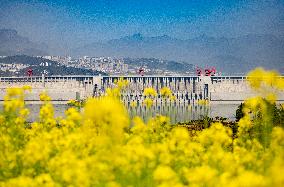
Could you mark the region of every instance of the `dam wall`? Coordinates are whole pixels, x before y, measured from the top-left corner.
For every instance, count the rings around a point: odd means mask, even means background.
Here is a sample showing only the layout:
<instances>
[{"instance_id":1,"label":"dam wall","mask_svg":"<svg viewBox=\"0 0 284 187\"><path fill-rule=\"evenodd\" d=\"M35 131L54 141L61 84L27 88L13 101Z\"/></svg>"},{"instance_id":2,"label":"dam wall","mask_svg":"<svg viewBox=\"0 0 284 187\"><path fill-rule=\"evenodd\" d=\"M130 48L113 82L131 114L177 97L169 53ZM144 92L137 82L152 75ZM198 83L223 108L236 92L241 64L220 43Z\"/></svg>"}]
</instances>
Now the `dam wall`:
<instances>
[{"instance_id":1,"label":"dam wall","mask_svg":"<svg viewBox=\"0 0 284 187\"><path fill-rule=\"evenodd\" d=\"M93 96L93 91L94 87L93 80L96 80L92 77L78 76L72 76L68 77L62 76L57 76L47 77L44 76L40 77L0 77L0 101L3 101L5 93L7 88L16 87L21 87L25 85L28 85L32 87L32 91L24 96L26 101L39 101L39 97L40 93L45 92L51 97L53 101L68 101L72 99L84 99Z\"/></svg>"},{"instance_id":2,"label":"dam wall","mask_svg":"<svg viewBox=\"0 0 284 187\"><path fill-rule=\"evenodd\" d=\"M260 95L250 88L247 81L247 77L239 76L220 76L216 77L194 76L124 76L123 79L128 81L128 84L122 92L122 101L127 102L136 101L142 103L146 97L143 95L144 89L150 87L154 88L158 93L161 88L166 87L171 89L176 99L174 102L179 103L194 104L201 100L205 99L215 103L239 103L249 97ZM21 87L25 85L30 85L32 88L32 92L27 94L25 98L26 101L39 101L39 97L40 93L45 92L50 95L53 101L67 102L72 99L85 99L89 97L104 95L107 89L116 87L117 80L123 77L118 76L46 76L31 77L0 77L0 101L3 101L6 89L12 87ZM169 99L164 99L158 94L157 98L155 98L154 103L166 103L173 102ZM284 92L278 92L278 101L284 101Z\"/></svg>"}]
</instances>

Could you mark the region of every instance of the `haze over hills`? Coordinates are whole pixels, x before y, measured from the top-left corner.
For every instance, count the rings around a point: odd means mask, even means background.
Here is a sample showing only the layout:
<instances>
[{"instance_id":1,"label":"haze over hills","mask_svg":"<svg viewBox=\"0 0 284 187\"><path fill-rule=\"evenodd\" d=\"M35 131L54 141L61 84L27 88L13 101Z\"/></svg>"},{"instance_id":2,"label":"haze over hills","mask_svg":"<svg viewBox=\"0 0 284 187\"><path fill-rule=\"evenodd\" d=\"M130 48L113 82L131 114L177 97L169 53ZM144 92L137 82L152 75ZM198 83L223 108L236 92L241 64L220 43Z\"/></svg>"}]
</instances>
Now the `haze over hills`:
<instances>
[{"instance_id":1,"label":"haze over hills","mask_svg":"<svg viewBox=\"0 0 284 187\"><path fill-rule=\"evenodd\" d=\"M219 71L229 74L245 73L255 67L260 66L270 69L275 69L284 74L284 41L283 37L277 37L273 35L260 35L252 34L234 38L218 37L211 37L204 35L191 39L183 40L164 35L163 36L147 37L139 33L131 36L126 36L118 39L114 39L103 42L94 42L90 41L90 44L71 50L69 56L107 56L123 58L152 58L176 61L199 66L204 67L216 66ZM58 54L63 56L67 54L61 51L51 51L46 45L33 42L28 39L19 35L16 30L6 29L0 29L0 56L22 55L21 54L33 56L51 55Z\"/></svg>"},{"instance_id":2,"label":"haze over hills","mask_svg":"<svg viewBox=\"0 0 284 187\"><path fill-rule=\"evenodd\" d=\"M217 38L204 35L196 38L185 40L176 39L166 35L154 37L146 37L139 33L131 36L127 36L119 39L110 40L103 43L93 43L73 50L72 55L106 56L110 56L138 58L158 58L170 60L180 61L201 66L215 66L223 72L232 73L239 73L246 72L255 67L260 66L271 69L276 69L279 71L284 72L284 42L283 38L278 38L272 35L256 35L252 34L235 38Z\"/></svg>"},{"instance_id":3,"label":"haze over hills","mask_svg":"<svg viewBox=\"0 0 284 187\"><path fill-rule=\"evenodd\" d=\"M48 49L47 45L43 44L39 44L31 41L27 38L19 35L16 30L10 29L0 29L0 55L3 56L21 55L23 54L33 56L42 55L46 55L48 50Z\"/></svg>"}]
</instances>

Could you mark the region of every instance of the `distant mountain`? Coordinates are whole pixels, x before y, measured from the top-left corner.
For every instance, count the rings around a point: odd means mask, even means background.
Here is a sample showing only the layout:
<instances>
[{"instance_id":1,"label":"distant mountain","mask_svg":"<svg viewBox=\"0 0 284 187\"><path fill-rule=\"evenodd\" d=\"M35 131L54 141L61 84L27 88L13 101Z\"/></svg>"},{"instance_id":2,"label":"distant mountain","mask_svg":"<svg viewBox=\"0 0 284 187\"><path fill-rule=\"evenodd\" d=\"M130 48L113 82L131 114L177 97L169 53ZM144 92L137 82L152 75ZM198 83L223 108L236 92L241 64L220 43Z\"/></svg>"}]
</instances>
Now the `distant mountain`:
<instances>
[{"instance_id":1,"label":"distant mountain","mask_svg":"<svg viewBox=\"0 0 284 187\"><path fill-rule=\"evenodd\" d=\"M284 74L284 38L275 37L274 35L261 35L251 34L234 38L218 37L211 37L206 35L202 35L193 39L183 40L177 39L166 35L151 37L146 37L139 33L129 36L127 36L117 39L110 40L105 42L96 42L74 49L69 53L73 56L109 56L121 58L153 58L174 61L184 62L202 67L206 67L215 66L217 69L225 74L244 74L255 67L260 66L270 69L275 69ZM31 56L42 56L47 54L48 49L47 45L34 43L27 38L20 36L15 30L9 29L0 29L0 56L26 55ZM60 50L57 54L60 55Z\"/></svg>"},{"instance_id":2,"label":"distant mountain","mask_svg":"<svg viewBox=\"0 0 284 187\"><path fill-rule=\"evenodd\" d=\"M7 64L12 65L10 64L18 65L22 64L26 66L18 71L18 72L0 70L0 76L26 76L27 74L28 69L32 69L33 71L33 75L36 76L41 76L45 69L48 73L48 75L97 75L99 74L106 75L105 73L97 71L95 71L87 69L71 67L67 67L57 62L48 60L43 58L33 57L23 55L19 55L17 56L11 56L3 58L0 58L0 68L1 68Z\"/></svg>"},{"instance_id":3,"label":"distant mountain","mask_svg":"<svg viewBox=\"0 0 284 187\"><path fill-rule=\"evenodd\" d=\"M73 50L72 54L76 56L110 56L136 58L155 58L168 60L181 61L205 67L208 66L216 66L216 68L225 73L245 73L251 69L258 66L262 66L266 68L279 70L284 72L284 38L278 38L272 35L248 35L235 38L229 38L223 37L217 38L204 35L196 38L185 40L176 39L166 35L154 37L146 37L139 33L131 36L127 36L119 39L110 40L105 42L99 42L90 44Z\"/></svg>"},{"instance_id":4,"label":"distant mountain","mask_svg":"<svg viewBox=\"0 0 284 187\"><path fill-rule=\"evenodd\" d=\"M10 29L0 29L0 56L24 55L37 56L47 55L47 51L48 47L44 44L38 44L31 41L27 38L23 37L18 34L16 30Z\"/></svg>"}]
</instances>

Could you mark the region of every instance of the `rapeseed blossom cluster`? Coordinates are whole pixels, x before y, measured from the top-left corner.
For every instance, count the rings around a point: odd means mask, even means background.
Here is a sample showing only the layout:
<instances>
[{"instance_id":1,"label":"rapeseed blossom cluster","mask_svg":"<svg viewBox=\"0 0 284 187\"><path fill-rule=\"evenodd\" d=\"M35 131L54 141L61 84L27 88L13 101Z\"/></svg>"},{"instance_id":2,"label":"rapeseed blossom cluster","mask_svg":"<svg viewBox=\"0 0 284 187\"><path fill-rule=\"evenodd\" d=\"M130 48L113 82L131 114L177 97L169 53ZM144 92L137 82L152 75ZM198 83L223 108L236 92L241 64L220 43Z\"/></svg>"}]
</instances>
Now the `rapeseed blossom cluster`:
<instances>
[{"instance_id":1,"label":"rapeseed blossom cluster","mask_svg":"<svg viewBox=\"0 0 284 187\"><path fill-rule=\"evenodd\" d=\"M239 123L237 138L232 136L232 130L221 123L214 123L208 128L192 133L186 128L170 124L168 118L164 116L158 116L145 123L139 116L130 119L124 106L117 96L119 90L110 90L106 96L95 98L89 98L81 110L71 107L65 112L66 117L54 118L54 110L47 94L40 95L43 101L38 120L32 123L27 123L28 110L24 104L25 89L9 89L0 116L0 186L92 186L118 187L155 186L165 187L204 186L284 186L284 129L277 125L269 126L269 112L261 98L256 98L246 101L244 110L246 113ZM256 120L260 110L264 125ZM269 139L264 138L260 136L269 136Z\"/></svg>"},{"instance_id":2,"label":"rapeseed blossom cluster","mask_svg":"<svg viewBox=\"0 0 284 187\"><path fill-rule=\"evenodd\" d=\"M145 88L143 94L144 96L153 97L157 96L157 93L155 89L151 88Z\"/></svg>"},{"instance_id":3,"label":"rapeseed blossom cluster","mask_svg":"<svg viewBox=\"0 0 284 187\"><path fill-rule=\"evenodd\" d=\"M154 88L148 87L150 88L145 88L143 94L144 98L143 105L149 108L153 105L154 102L153 102L158 96L158 94ZM164 99L164 102L168 100L172 102L176 100L176 97L175 97L170 89L171 88L166 87L162 87L159 91L160 96L163 101ZM131 106L133 106L132 102L131 104L130 102Z\"/></svg>"},{"instance_id":4,"label":"rapeseed blossom cluster","mask_svg":"<svg viewBox=\"0 0 284 187\"><path fill-rule=\"evenodd\" d=\"M84 105L84 100L74 100L72 99L68 101L67 104L68 106L80 108Z\"/></svg>"},{"instance_id":5,"label":"rapeseed blossom cluster","mask_svg":"<svg viewBox=\"0 0 284 187\"><path fill-rule=\"evenodd\" d=\"M171 101L175 101L176 99L176 97L175 97L170 89L171 88L165 87L164 87L160 89L160 96L161 94L162 98L167 99L168 97Z\"/></svg>"},{"instance_id":6,"label":"rapeseed blossom cluster","mask_svg":"<svg viewBox=\"0 0 284 187\"><path fill-rule=\"evenodd\" d=\"M199 99L201 100L197 100L197 104L200 105L209 105L209 101L206 99Z\"/></svg>"},{"instance_id":7,"label":"rapeseed blossom cluster","mask_svg":"<svg viewBox=\"0 0 284 187\"><path fill-rule=\"evenodd\" d=\"M250 86L260 94L261 94L269 99L275 100L276 97L273 95L277 92L275 91L284 91L284 83L283 78L281 78L279 73L275 71L266 71L262 68L256 68L256 69L248 73L248 79Z\"/></svg>"},{"instance_id":8,"label":"rapeseed blossom cluster","mask_svg":"<svg viewBox=\"0 0 284 187\"><path fill-rule=\"evenodd\" d=\"M143 94L143 95L145 98L143 102L143 106L144 105L148 108L150 108L153 104L154 102L153 101L157 95L157 93L155 89L151 88L145 88Z\"/></svg>"}]
</instances>

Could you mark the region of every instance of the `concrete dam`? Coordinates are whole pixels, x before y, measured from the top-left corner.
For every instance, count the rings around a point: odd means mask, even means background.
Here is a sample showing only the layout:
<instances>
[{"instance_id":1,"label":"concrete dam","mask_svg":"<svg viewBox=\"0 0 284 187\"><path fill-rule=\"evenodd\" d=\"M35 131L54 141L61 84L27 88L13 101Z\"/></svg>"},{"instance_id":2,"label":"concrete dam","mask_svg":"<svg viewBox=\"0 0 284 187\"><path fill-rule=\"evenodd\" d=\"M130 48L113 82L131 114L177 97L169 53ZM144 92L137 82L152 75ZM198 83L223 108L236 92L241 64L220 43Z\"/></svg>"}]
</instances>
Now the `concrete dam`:
<instances>
[{"instance_id":1,"label":"concrete dam","mask_svg":"<svg viewBox=\"0 0 284 187\"><path fill-rule=\"evenodd\" d=\"M72 99L85 99L89 97L103 95L107 88L113 88L116 86L115 82L120 78L126 79L129 83L125 90L122 91L121 99L125 102L136 101L141 102L145 99L143 95L144 88L153 87L159 94L159 90L163 87L167 87L171 89L175 97L177 103L183 103L194 104L200 100L206 99L214 103L239 103L249 97L257 95L249 86L247 81L247 77L241 76L158 76L80 76L43 76L21 77L0 77L0 101L3 101L6 89L12 87L21 87L25 85L29 85L33 88L31 93L26 94L25 100L28 102L38 102L40 93L45 91L49 94L53 102L65 103ZM277 93L278 97L278 101L284 101L284 94L283 92ZM170 102L163 99L158 95L154 102Z\"/></svg>"}]
</instances>

